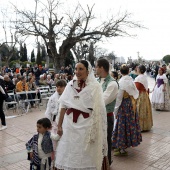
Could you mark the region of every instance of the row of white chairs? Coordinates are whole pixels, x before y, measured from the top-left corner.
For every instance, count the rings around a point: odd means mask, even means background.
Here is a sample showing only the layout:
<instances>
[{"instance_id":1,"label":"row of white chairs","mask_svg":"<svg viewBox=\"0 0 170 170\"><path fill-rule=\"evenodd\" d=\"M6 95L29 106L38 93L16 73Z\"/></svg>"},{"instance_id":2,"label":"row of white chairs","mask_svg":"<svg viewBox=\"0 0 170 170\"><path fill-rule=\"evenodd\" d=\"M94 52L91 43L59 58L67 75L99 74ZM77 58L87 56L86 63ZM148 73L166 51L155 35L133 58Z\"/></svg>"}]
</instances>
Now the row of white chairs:
<instances>
[{"instance_id":1,"label":"row of white chairs","mask_svg":"<svg viewBox=\"0 0 170 170\"><path fill-rule=\"evenodd\" d=\"M39 109L40 107L40 101L41 98L41 100L45 100L46 102L47 103L50 96L55 92L55 88L50 89L48 85L48 87L44 86L45 87L40 87L36 89L38 90L29 91L15 92L17 93L11 92L7 94L13 98L13 101L7 102L6 101L4 102L5 108L7 111L9 105L13 105L12 110L18 113L19 113L19 108L21 108L21 112L24 113L24 112L27 113L31 107L30 106L30 102L35 102ZM26 99L24 100L19 100L17 97L21 95L26 95ZM28 99L28 94L35 94L35 98L33 99ZM39 97L37 95L39 91L39 93L40 93L40 99L37 98ZM26 109L22 106L27 105Z\"/></svg>"}]
</instances>

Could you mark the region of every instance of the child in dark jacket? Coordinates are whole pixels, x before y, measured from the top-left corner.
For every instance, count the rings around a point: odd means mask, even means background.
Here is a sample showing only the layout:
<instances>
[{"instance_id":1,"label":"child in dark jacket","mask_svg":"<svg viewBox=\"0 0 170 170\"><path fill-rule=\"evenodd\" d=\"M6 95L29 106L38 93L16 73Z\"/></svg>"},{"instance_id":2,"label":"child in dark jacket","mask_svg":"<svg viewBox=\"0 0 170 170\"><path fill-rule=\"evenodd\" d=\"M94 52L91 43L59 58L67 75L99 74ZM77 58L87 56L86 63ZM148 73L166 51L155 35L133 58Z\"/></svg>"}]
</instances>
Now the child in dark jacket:
<instances>
[{"instance_id":1,"label":"child in dark jacket","mask_svg":"<svg viewBox=\"0 0 170 170\"><path fill-rule=\"evenodd\" d=\"M53 147L51 138L50 137L50 132L47 130L50 130L52 125L51 124L50 120L47 118L42 118L37 121L37 130L38 134L36 134L26 143L26 147L28 152L28 160L30 160L30 170L50 170L51 166L51 155L53 151Z\"/></svg>"}]
</instances>

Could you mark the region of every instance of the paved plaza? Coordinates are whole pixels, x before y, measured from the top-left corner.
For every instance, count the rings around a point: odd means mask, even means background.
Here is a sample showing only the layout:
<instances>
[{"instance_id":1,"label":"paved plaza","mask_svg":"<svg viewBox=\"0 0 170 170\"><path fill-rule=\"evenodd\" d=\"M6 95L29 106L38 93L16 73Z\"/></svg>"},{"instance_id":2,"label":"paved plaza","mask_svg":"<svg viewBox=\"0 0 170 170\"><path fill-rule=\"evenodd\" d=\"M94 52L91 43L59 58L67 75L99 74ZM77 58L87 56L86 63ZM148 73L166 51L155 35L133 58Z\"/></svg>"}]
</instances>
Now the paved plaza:
<instances>
[{"instance_id":1,"label":"paved plaza","mask_svg":"<svg viewBox=\"0 0 170 170\"><path fill-rule=\"evenodd\" d=\"M139 147L133 148L129 148L128 151L129 155L124 157L117 157L113 156L113 162L111 166L111 170L170 170L170 112L154 111L153 109L153 117L154 125L151 131L142 133L143 141ZM37 108L26 114L25 115L13 118L7 118L7 124L8 128L4 131L0 131L0 170L29 170L29 161L27 161L27 155L25 147L25 143L32 137L32 135L36 133L36 121L40 118L44 117L45 106L41 106L41 111ZM149 78L149 85L151 89L153 89L154 81L152 78ZM15 114L11 112L6 114L8 117Z\"/></svg>"}]
</instances>

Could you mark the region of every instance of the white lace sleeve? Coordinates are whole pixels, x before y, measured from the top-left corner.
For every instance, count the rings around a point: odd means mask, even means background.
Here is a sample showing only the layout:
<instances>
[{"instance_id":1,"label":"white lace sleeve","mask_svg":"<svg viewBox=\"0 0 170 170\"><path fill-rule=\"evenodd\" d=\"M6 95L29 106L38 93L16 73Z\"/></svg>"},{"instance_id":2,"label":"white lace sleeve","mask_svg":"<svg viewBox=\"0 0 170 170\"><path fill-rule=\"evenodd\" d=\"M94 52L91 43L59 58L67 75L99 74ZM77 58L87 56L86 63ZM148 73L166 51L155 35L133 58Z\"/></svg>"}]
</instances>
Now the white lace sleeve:
<instances>
[{"instance_id":1,"label":"white lace sleeve","mask_svg":"<svg viewBox=\"0 0 170 170\"><path fill-rule=\"evenodd\" d=\"M122 101L123 97L124 90L119 89L118 94L116 99L116 103L114 111L114 116L117 116L117 113Z\"/></svg>"}]
</instances>

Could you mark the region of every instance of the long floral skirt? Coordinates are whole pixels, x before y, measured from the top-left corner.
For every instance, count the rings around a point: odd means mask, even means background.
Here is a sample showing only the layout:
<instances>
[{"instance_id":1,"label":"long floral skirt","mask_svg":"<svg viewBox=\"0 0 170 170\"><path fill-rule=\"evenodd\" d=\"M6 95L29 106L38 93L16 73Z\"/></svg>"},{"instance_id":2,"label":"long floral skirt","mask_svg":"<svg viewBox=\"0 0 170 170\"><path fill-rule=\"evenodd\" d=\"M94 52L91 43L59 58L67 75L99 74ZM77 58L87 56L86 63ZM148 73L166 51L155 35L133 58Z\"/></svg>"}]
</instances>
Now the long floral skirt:
<instances>
[{"instance_id":1,"label":"long floral skirt","mask_svg":"<svg viewBox=\"0 0 170 170\"><path fill-rule=\"evenodd\" d=\"M138 99L137 111L139 116L139 120L141 131L143 131L150 130L152 127L153 126L152 111L151 103L148 95L147 92L141 92Z\"/></svg>"},{"instance_id":2,"label":"long floral skirt","mask_svg":"<svg viewBox=\"0 0 170 170\"><path fill-rule=\"evenodd\" d=\"M118 111L118 117L113 134L112 143L113 147L123 149L125 149L132 146L133 147L135 147L139 145L142 140L141 131L139 123L139 120L137 112L135 113L134 114L132 103L130 98L127 98L123 99Z\"/></svg>"}]
</instances>

